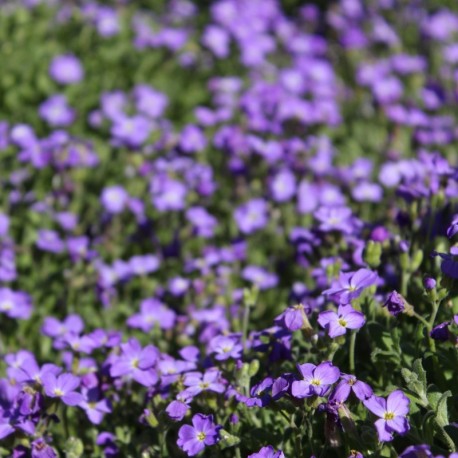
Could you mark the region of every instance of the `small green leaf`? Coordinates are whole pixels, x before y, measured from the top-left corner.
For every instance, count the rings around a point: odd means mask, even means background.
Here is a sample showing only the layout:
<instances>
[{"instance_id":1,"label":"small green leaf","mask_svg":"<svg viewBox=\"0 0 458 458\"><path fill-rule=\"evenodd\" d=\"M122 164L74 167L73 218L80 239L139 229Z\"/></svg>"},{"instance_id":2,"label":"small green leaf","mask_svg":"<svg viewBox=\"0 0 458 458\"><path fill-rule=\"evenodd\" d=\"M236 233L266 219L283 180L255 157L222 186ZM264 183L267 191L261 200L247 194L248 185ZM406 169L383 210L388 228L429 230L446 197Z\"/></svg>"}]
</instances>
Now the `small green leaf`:
<instances>
[{"instance_id":1,"label":"small green leaf","mask_svg":"<svg viewBox=\"0 0 458 458\"><path fill-rule=\"evenodd\" d=\"M235 446L236 445L240 443L240 438L229 433L225 430L220 430L220 440L218 444L220 448L224 450L224 449Z\"/></svg>"}]
</instances>

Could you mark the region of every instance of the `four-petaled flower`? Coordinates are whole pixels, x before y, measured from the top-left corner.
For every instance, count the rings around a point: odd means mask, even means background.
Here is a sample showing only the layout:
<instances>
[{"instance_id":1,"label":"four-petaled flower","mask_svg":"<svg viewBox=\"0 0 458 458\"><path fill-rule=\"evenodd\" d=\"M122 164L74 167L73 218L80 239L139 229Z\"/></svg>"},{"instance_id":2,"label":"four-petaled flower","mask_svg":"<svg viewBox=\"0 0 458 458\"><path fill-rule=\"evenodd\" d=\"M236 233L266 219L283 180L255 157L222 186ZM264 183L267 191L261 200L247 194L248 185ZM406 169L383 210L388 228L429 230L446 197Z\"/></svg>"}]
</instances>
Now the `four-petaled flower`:
<instances>
[{"instance_id":1,"label":"four-petaled flower","mask_svg":"<svg viewBox=\"0 0 458 458\"><path fill-rule=\"evenodd\" d=\"M410 426L406 416L409 412L409 407L410 401L404 393L400 390L395 390L390 394L386 400L382 397L374 396L364 401L366 408L379 417L381 418L375 422L380 442L381 441L387 442L393 440L393 433L405 434L409 431Z\"/></svg>"},{"instance_id":2,"label":"four-petaled flower","mask_svg":"<svg viewBox=\"0 0 458 458\"><path fill-rule=\"evenodd\" d=\"M310 397L314 395L320 396L324 396L327 392L332 384L338 380L340 376L340 370L330 362L326 361L316 366L314 364L308 363L297 366L304 380L293 381L291 389L292 395L297 398L301 398Z\"/></svg>"},{"instance_id":3,"label":"four-petaled flower","mask_svg":"<svg viewBox=\"0 0 458 458\"><path fill-rule=\"evenodd\" d=\"M80 385L80 379L77 377L69 373L65 373L57 376L52 372L46 372L42 377L42 382L46 395L52 398L59 398L66 404L70 406L75 406L79 404L83 401L83 396L79 393L75 391Z\"/></svg>"},{"instance_id":4,"label":"four-petaled flower","mask_svg":"<svg viewBox=\"0 0 458 458\"><path fill-rule=\"evenodd\" d=\"M333 338L346 334L347 329L358 329L362 327L366 321L363 313L355 310L349 305L340 305L337 312L331 311L326 311L319 313L318 322L323 328L327 329L330 337Z\"/></svg>"},{"instance_id":5,"label":"four-petaled flower","mask_svg":"<svg viewBox=\"0 0 458 458\"><path fill-rule=\"evenodd\" d=\"M192 425L183 425L178 432L178 439L177 443L180 448L187 453L188 456L193 456L199 453L207 446L213 445L217 443L219 439L219 434L220 426L214 424L212 415L206 416L202 414L195 414L192 419Z\"/></svg>"}]
</instances>

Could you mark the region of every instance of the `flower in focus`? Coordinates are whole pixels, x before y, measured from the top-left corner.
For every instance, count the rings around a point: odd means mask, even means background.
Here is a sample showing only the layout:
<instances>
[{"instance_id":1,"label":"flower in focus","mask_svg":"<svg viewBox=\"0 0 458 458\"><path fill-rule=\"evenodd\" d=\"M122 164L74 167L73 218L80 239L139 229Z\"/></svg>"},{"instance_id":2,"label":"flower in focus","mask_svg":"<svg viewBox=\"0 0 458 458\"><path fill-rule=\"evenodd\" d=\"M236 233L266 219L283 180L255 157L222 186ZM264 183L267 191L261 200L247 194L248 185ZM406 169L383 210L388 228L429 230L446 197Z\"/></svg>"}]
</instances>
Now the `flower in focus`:
<instances>
[{"instance_id":1,"label":"flower in focus","mask_svg":"<svg viewBox=\"0 0 458 458\"><path fill-rule=\"evenodd\" d=\"M378 276L376 272L364 268L354 272L349 272L345 273L341 272L338 279L333 281L330 288L324 291L323 294L328 295L339 303L342 304L349 304L354 299L360 296L364 289L376 284L378 280Z\"/></svg>"},{"instance_id":2,"label":"flower in focus","mask_svg":"<svg viewBox=\"0 0 458 458\"><path fill-rule=\"evenodd\" d=\"M404 393L400 390L395 390L386 399L374 395L363 402L367 409L381 418L375 422L380 442L381 441L387 442L393 440L393 433L396 432L402 435L409 431L410 426L406 416L409 412L410 401Z\"/></svg>"},{"instance_id":3,"label":"flower in focus","mask_svg":"<svg viewBox=\"0 0 458 458\"><path fill-rule=\"evenodd\" d=\"M366 320L363 313L355 310L349 305L339 305L337 313L333 311L326 311L319 313L318 322L323 328L327 329L330 337L333 338L345 334L347 329L358 329L362 327Z\"/></svg>"},{"instance_id":4,"label":"flower in focus","mask_svg":"<svg viewBox=\"0 0 458 458\"><path fill-rule=\"evenodd\" d=\"M207 446L215 445L219 439L219 431L221 427L214 424L212 415L195 414L192 419L192 426L188 425L183 425L178 432L178 438L177 445L190 456L196 455L203 450Z\"/></svg>"},{"instance_id":5,"label":"flower in focus","mask_svg":"<svg viewBox=\"0 0 458 458\"><path fill-rule=\"evenodd\" d=\"M363 401L369 398L373 395L373 390L368 384L357 379L355 376L346 374L341 374L341 380L338 384L330 397L330 401L336 401L342 403L346 401L352 391L356 396L359 400Z\"/></svg>"},{"instance_id":6,"label":"flower in focus","mask_svg":"<svg viewBox=\"0 0 458 458\"><path fill-rule=\"evenodd\" d=\"M46 395L52 398L60 398L66 405L73 406L80 404L83 400L83 396L79 393L75 391L80 385L80 379L72 374L66 373L56 376L53 372L47 371L42 377L42 382Z\"/></svg>"},{"instance_id":7,"label":"flower in focus","mask_svg":"<svg viewBox=\"0 0 458 458\"><path fill-rule=\"evenodd\" d=\"M297 366L304 380L295 381L292 383L291 390L293 397L300 398L310 397L315 395L320 396L324 396L328 391L331 385L337 381L340 376L340 370L328 361L322 363L316 366L314 364L308 363Z\"/></svg>"}]
</instances>

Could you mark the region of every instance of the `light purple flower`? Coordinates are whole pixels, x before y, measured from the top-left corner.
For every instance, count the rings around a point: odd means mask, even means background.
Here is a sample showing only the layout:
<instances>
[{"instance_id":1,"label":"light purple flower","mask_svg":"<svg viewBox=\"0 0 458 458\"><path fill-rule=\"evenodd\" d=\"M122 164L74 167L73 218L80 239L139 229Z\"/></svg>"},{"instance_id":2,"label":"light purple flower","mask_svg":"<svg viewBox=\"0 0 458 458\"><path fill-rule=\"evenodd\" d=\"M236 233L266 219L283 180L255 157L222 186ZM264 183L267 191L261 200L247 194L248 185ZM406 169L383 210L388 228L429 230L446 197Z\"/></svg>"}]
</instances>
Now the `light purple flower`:
<instances>
[{"instance_id":1,"label":"light purple flower","mask_svg":"<svg viewBox=\"0 0 458 458\"><path fill-rule=\"evenodd\" d=\"M137 340L132 338L127 343L121 344L122 354L115 359L110 369L110 375L115 378L125 376L129 376L139 383L147 387L156 384L158 377L153 367L158 360L159 352L154 346L148 345L143 349Z\"/></svg>"},{"instance_id":2,"label":"light purple flower","mask_svg":"<svg viewBox=\"0 0 458 458\"><path fill-rule=\"evenodd\" d=\"M262 290L269 289L277 286L278 282L278 277L276 274L269 272L265 269L259 266L255 266L251 265L244 268L242 272L242 278L252 282Z\"/></svg>"},{"instance_id":3,"label":"light purple flower","mask_svg":"<svg viewBox=\"0 0 458 458\"><path fill-rule=\"evenodd\" d=\"M204 391L212 391L218 393L224 393L225 387L221 380L221 374L219 370L215 369L208 369L205 373L197 372L190 372L185 375L184 382L184 386L187 387L184 392L185 395L193 397L200 393Z\"/></svg>"},{"instance_id":4,"label":"light purple flower","mask_svg":"<svg viewBox=\"0 0 458 458\"><path fill-rule=\"evenodd\" d=\"M30 317L32 310L32 304L30 296L24 292L11 290L10 288L2 287L0 290L0 313L3 313L11 318L26 319Z\"/></svg>"},{"instance_id":5,"label":"light purple flower","mask_svg":"<svg viewBox=\"0 0 458 458\"><path fill-rule=\"evenodd\" d=\"M84 75L84 71L79 59L73 55L69 54L65 55L60 55L55 57L52 61L49 68L49 73L52 78L57 82L61 84L69 84L76 83L82 80Z\"/></svg>"},{"instance_id":6,"label":"light purple flower","mask_svg":"<svg viewBox=\"0 0 458 458\"><path fill-rule=\"evenodd\" d=\"M72 374L66 373L57 376L49 371L42 375L42 382L46 395L52 398L59 398L66 404L70 406L76 406L83 400L83 396L79 393L75 391L80 385L80 379Z\"/></svg>"},{"instance_id":7,"label":"light purple flower","mask_svg":"<svg viewBox=\"0 0 458 458\"><path fill-rule=\"evenodd\" d=\"M395 390L390 394L386 400L382 397L374 396L364 401L365 407L380 418L375 423L380 441L387 442L393 440L393 433L396 432L402 435L409 431L410 426L406 416L409 412L410 399L400 390Z\"/></svg>"},{"instance_id":8,"label":"light purple flower","mask_svg":"<svg viewBox=\"0 0 458 458\"><path fill-rule=\"evenodd\" d=\"M127 204L129 196L127 192L122 186L118 185L107 187L102 191L101 202L105 209L109 212L115 214L121 213L125 208Z\"/></svg>"},{"instance_id":9,"label":"light purple flower","mask_svg":"<svg viewBox=\"0 0 458 458\"><path fill-rule=\"evenodd\" d=\"M270 445L267 446L263 447L257 452L249 455L248 454L248 458L285 458L285 457L284 453L280 450L279 451L275 451L274 447Z\"/></svg>"},{"instance_id":10,"label":"light purple flower","mask_svg":"<svg viewBox=\"0 0 458 458\"><path fill-rule=\"evenodd\" d=\"M364 289L376 284L379 278L376 272L364 268L354 272L349 272L345 273L341 272L338 279L333 281L330 288L324 291L323 294L330 296L339 303L344 305L349 303L354 299L360 296Z\"/></svg>"},{"instance_id":11,"label":"light purple flower","mask_svg":"<svg viewBox=\"0 0 458 458\"><path fill-rule=\"evenodd\" d=\"M271 193L273 198L276 202L285 202L290 200L294 195L296 191L296 181L295 176L292 171L288 169L284 169L277 173L272 180L270 186Z\"/></svg>"},{"instance_id":12,"label":"light purple flower","mask_svg":"<svg viewBox=\"0 0 458 458\"><path fill-rule=\"evenodd\" d=\"M40 105L39 110L40 117L53 127L66 126L72 124L75 118L75 112L68 104L66 97L60 94L56 94L49 98Z\"/></svg>"},{"instance_id":13,"label":"light purple flower","mask_svg":"<svg viewBox=\"0 0 458 458\"><path fill-rule=\"evenodd\" d=\"M215 359L221 361L229 359L229 358L238 359L241 357L242 350L243 348L238 338L234 336L216 336L210 341L209 346L209 352L215 354Z\"/></svg>"},{"instance_id":14,"label":"light purple flower","mask_svg":"<svg viewBox=\"0 0 458 458\"><path fill-rule=\"evenodd\" d=\"M175 323L176 314L162 303L158 300L154 298L142 300L140 307L140 313L135 314L128 318L127 323L128 326L141 329L145 332L149 332L155 325L162 329L172 329Z\"/></svg>"},{"instance_id":15,"label":"light purple flower","mask_svg":"<svg viewBox=\"0 0 458 458\"><path fill-rule=\"evenodd\" d=\"M203 450L207 446L215 445L219 439L219 432L220 426L214 424L212 415L206 416L202 414L195 414L192 419L192 426L188 425L183 425L178 432L178 439L177 443L180 448L187 453L188 456L192 456L196 455Z\"/></svg>"},{"instance_id":16,"label":"light purple flower","mask_svg":"<svg viewBox=\"0 0 458 458\"><path fill-rule=\"evenodd\" d=\"M250 234L262 228L266 225L268 220L267 209L267 204L265 200L261 199L253 199L236 208L234 215L237 224L241 232L245 234Z\"/></svg>"},{"instance_id":17,"label":"light purple flower","mask_svg":"<svg viewBox=\"0 0 458 458\"><path fill-rule=\"evenodd\" d=\"M326 311L319 313L318 322L323 328L327 329L330 337L333 338L346 334L347 329L358 329L362 327L366 320L363 313L355 310L349 305L340 305L337 312L331 311Z\"/></svg>"},{"instance_id":18,"label":"light purple flower","mask_svg":"<svg viewBox=\"0 0 458 458\"><path fill-rule=\"evenodd\" d=\"M340 371L337 367L333 366L331 362L327 361L322 363L317 366L311 363L307 363L297 366L304 380L295 381L292 383L291 390L293 397L300 398L310 397L315 395L320 396L324 396L330 388L330 386L338 380L340 376Z\"/></svg>"},{"instance_id":19,"label":"light purple flower","mask_svg":"<svg viewBox=\"0 0 458 458\"><path fill-rule=\"evenodd\" d=\"M324 232L338 231L349 234L353 231L354 224L352 218L352 212L350 208L341 206L334 207L320 207L314 214L315 218L320 222L319 229Z\"/></svg>"}]
</instances>

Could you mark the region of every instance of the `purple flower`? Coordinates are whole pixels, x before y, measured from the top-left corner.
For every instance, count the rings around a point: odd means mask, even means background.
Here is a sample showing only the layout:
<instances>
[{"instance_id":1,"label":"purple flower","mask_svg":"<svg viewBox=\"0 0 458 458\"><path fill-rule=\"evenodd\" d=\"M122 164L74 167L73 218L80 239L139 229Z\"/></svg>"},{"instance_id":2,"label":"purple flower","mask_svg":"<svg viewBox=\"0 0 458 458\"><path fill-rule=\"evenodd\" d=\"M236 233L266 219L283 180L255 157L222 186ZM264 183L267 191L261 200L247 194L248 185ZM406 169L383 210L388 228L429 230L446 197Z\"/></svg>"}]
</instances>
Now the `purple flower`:
<instances>
[{"instance_id":1,"label":"purple flower","mask_svg":"<svg viewBox=\"0 0 458 458\"><path fill-rule=\"evenodd\" d=\"M127 343L121 344L122 355L116 358L110 368L110 374L113 378L124 376L129 376L139 383L147 387L155 384L158 378L156 372L152 369L158 360L159 352L154 346L148 345L143 349L137 340L132 338Z\"/></svg>"},{"instance_id":2,"label":"purple flower","mask_svg":"<svg viewBox=\"0 0 458 458\"><path fill-rule=\"evenodd\" d=\"M430 449L430 446L425 444L420 444L422 445L413 445L406 448L399 456L399 458L435 458ZM453 456L451 454L449 458Z\"/></svg>"},{"instance_id":3,"label":"purple flower","mask_svg":"<svg viewBox=\"0 0 458 458\"><path fill-rule=\"evenodd\" d=\"M341 304L349 304L354 299L360 296L364 289L376 284L378 280L378 276L376 272L364 268L354 272L340 273L339 278L333 281L331 287L322 293L330 296Z\"/></svg>"},{"instance_id":4,"label":"purple flower","mask_svg":"<svg viewBox=\"0 0 458 458\"><path fill-rule=\"evenodd\" d=\"M362 327L366 321L363 313L355 310L349 305L340 305L337 312L331 311L326 311L319 313L318 322L323 328L327 329L330 337L333 338L345 334L347 329L358 329Z\"/></svg>"},{"instance_id":5,"label":"purple flower","mask_svg":"<svg viewBox=\"0 0 458 458\"><path fill-rule=\"evenodd\" d=\"M368 399L363 401L366 408L379 417L381 418L375 422L380 442L381 441L387 442L393 440L393 433L396 432L400 434L404 434L408 432L410 428L406 415L409 413L409 407L410 401L401 390L395 390L390 394L386 400L384 398L376 396L375 395Z\"/></svg>"},{"instance_id":6,"label":"purple flower","mask_svg":"<svg viewBox=\"0 0 458 458\"><path fill-rule=\"evenodd\" d=\"M106 413L111 413L112 410L109 401L106 399L99 399L99 393L97 388L83 390L83 395L84 397L78 406L85 410L87 416L92 423L97 425L101 423Z\"/></svg>"},{"instance_id":7,"label":"purple flower","mask_svg":"<svg viewBox=\"0 0 458 458\"><path fill-rule=\"evenodd\" d=\"M67 126L73 123L75 116L75 111L68 105L66 97L60 94L57 94L52 96L40 105L39 110L40 117L46 121L51 127Z\"/></svg>"},{"instance_id":8,"label":"purple flower","mask_svg":"<svg viewBox=\"0 0 458 458\"><path fill-rule=\"evenodd\" d=\"M180 150L186 153L194 153L205 149L207 142L206 138L204 134L200 128L194 125L186 125L183 130L180 137L180 143L179 141Z\"/></svg>"},{"instance_id":9,"label":"purple flower","mask_svg":"<svg viewBox=\"0 0 458 458\"><path fill-rule=\"evenodd\" d=\"M423 279L423 283L424 287L427 291L431 290L435 288L437 283L435 279L431 277L426 277Z\"/></svg>"},{"instance_id":10,"label":"purple flower","mask_svg":"<svg viewBox=\"0 0 458 458\"><path fill-rule=\"evenodd\" d=\"M234 217L239 228L244 234L250 234L262 228L266 225L268 220L267 209L267 203L262 199L253 199L235 209Z\"/></svg>"},{"instance_id":11,"label":"purple flower","mask_svg":"<svg viewBox=\"0 0 458 458\"><path fill-rule=\"evenodd\" d=\"M0 313L5 313L9 318L27 319L30 317L32 310L32 304L31 299L29 295L23 292L19 291L18 292L14 291L9 288L4 287L0 289Z\"/></svg>"},{"instance_id":12,"label":"purple flower","mask_svg":"<svg viewBox=\"0 0 458 458\"><path fill-rule=\"evenodd\" d=\"M58 456L56 452L52 447L47 444L43 438L38 438L32 442L31 458L57 458Z\"/></svg>"},{"instance_id":13,"label":"purple flower","mask_svg":"<svg viewBox=\"0 0 458 458\"><path fill-rule=\"evenodd\" d=\"M84 75L84 71L82 66L78 58L73 55L68 54L66 55L60 55L55 57L52 61L49 68L49 73L52 78L57 82L61 84L69 84L76 83L82 80Z\"/></svg>"},{"instance_id":14,"label":"purple flower","mask_svg":"<svg viewBox=\"0 0 458 458\"><path fill-rule=\"evenodd\" d=\"M126 145L135 148L140 147L148 138L152 130L152 121L142 115L136 115L131 117L123 116L117 117L114 121L111 131L112 136Z\"/></svg>"},{"instance_id":15,"label":"purple flower","mask_svg":"<svg viewBox=\"0 0 458 458\"><path fill-rule=\"evenodd\" d=\"M175 323L176 314L155 298L148 299L145 299L140 305L140 313L132 315L127 321L128 326L141 329L145 332L149 332L155 325L162 329L172 329Z\"/></svg>"},{"instance_id":16,"label":"purple flower","mask_svg":"<svg viewBox=\"0 0 458 458\"><path fill-rule=\"evenodd\" d=\"M278 285L278 277L276 274L269 272L263 268L259 266L255 266L251 265L244 268L242 272L242 278L246 280L250 281L256 285L259 289L263 290L273 288Z\"/></svg>"},{"instance_id":17,"label":"purple flower","mask_svg":"<svg viewBox=\"0 0 458 458\"><path fill-rule=\"evenodd\" d=\"M219 431L221 427L214 424L212 415L206 416L202 414L195 414L192 419L192 426L188 425L183 425L178 432L178 438L177 445L190 456L196 455L203 450L207 446L215 445L219 439Z\"/></svg>"},{"instance_id":18,"label":"purple flower","mask_svg":"<svg viewBox=\"0 0 458 458\"><path fill-rule=\"evenodd\" d=\"M298 304L288 308L275 319L276 323L282 326L290 331L295 331L301 329L308 321L306 314L306 307L302 304Z\"/></svg>"},{"instance_id":19,"label":"purple flower","mask_svg":"<svg viewBox=\"0 0 458 458\"><path fill-rule=\"evenodd\" d=\"M340 206L338 207L320 207L314 214L315 218L320 222L319 229L324 232L339 231L348 234L350 234L353 230L354 225L351 210L347 207Z\"/></svg>"},{"instance_id":20,"label":"purple flower","mask_svg":"<svg viewBox=\"0 0 458 458\"><path fill-rule=\"evenodd\" d=\"M397 291L392 291L388 296L383 306L386 307L391 315L396 316L403 312L404 311L406 302L402 295L396 292Z\"/></svg>"},{"instance_id":21,"label":"purple flower","mask_svg":"<svg viewBox=\"0 0 458 458\"><path fill-rule=\"evenodd\" d=\"M229 359L229 358L238 359L241 357L243 347L240 343L238 338L231 336L216 336L210 341L209 346L209 352L216 354L215 359L222 361Z\"/></svg>"},{"instance_id":22,"label":"purple flower","mask_svg":"<svg viewBox=\"0 0 458 458\"><path fill-rule=\"evenodd\" d=\"M331 385L337 381L340 376L340 371L337 367L333 366L331 362L327 361L322 363L317 366L311 363L307 363L297 366L304 380L295 381L292 383L291 390L292 395L297 398L301 398L310 397L315 395L320 396L324 396L328 391Z\"/></svg>"},{"instance_id":23,"label":"purple flower","mask_svg":"<svg viewBox=\"0 0 458 458\"><path fill-rule=\"evenodd\" d=\"M129 195L123 187L119 185L114 185L116 186L111 186L104 189L101 196L101 202L104 207L109 213L116 214L121 213L125 208L128 202Z\"/></svg>"},{"instance_id":24,"label":"purple flower","mask_svg":"<svg viewBox=\"0 0 458 458\"><path fill-rule=\"evenodd\" d=\"M73 407L83 401L83 396L75 391L80 386L80 379L77 377L69 373L65 373L58 376L51 372L46 372L42 377L42 382L46 395L52 398L59 398L66 404Z\"/></svg>"},{"instance_id":25,"label":"purple flower","mask_svg":"<svg viewBox=\"0 0 458 458\"><path fill-rule=\"evenodd\" d=\"M184 417L190 408L189 404L193 398L186 395L186 393L181 393L177 395L177 399L173 401L167 406L166 411L170 419L174 421L181 421Z\"/></svg>"},{"instance_id":26,"label":"purple flower","mask_svg":"<svg viewBox=\"0 0 458 458\"><path fill-rule=\"evenodd\" d=\"M288 169L284 169L276 174L273 179L270 185L270 189L274 200L277 202L285 202L290 200L294 195L296 191L296 180L294 174Z\"/></svg>"},{"instance_id":27,"label":"purple flower","mask_svg":"<svg viewBox=\"0 0 458 458\"><path fill-rule=\"evenodd\" d=\"M249 455L248 458L285 458L285 456L283 452L279 450L280 451L275 451L274 447L270 445L263 447L257 452Z\"/></svg>"},{"instance_id":28,"label":"purple flower","mask_svg":"<svg viewBox=\"0 0 458 458\"><path fill-rule=\"evenodd\" d=\"M65 248L65 244L63 240L62 240L57 232L52 230L42 229L38 231L36 244L39 249L53 253L61 253Z\"/></svg>"},{"instance_id":29,"label":"purple flower","mask_svg":"<svg viewBox=\"0 0 458 458\"><path fill-rule=\"evenodd\" d=\"M363 401L369 398L373 395L373 390L368 384L357 379L355 376L346 374L341 374L341 380L338 384L333 392L330 397L330 401L335 401L341 403L345 402L348 398L352 390L356 396L359 400Z\"/></svg>"},{"instance_id":30,"label":"purple flower","mask_svg":"<svg viewBox=\"0 0 458 458\"><path fill-rule=\"evenodd\" d=\"M185 375L184 381L184 385L187 387L184 393L187 396L191 396L193 397L200 393L204 391L212 391L218 393L223 393L225 389L224 385L221 381L221 373L216 369L209 369L203 374L199 372L190 372Z\"/></svg>"}]
</instances>

